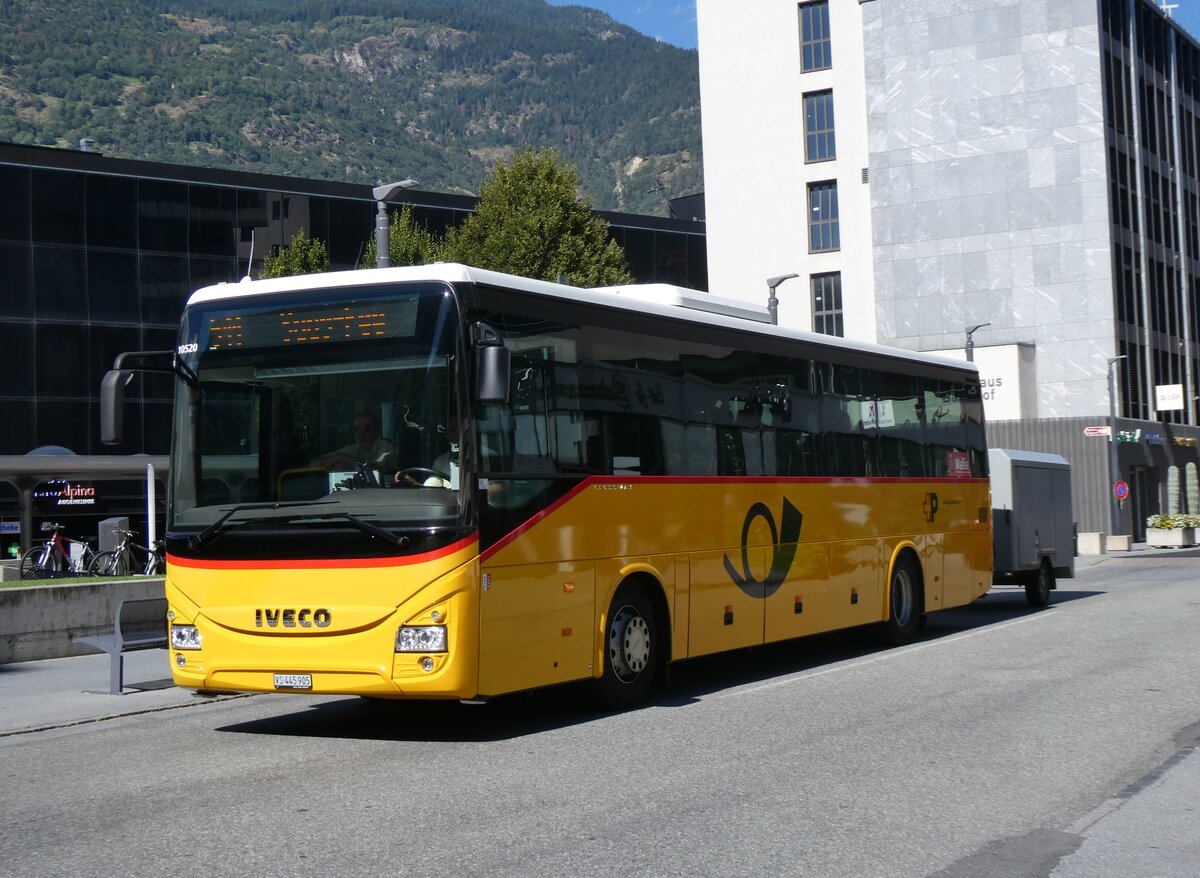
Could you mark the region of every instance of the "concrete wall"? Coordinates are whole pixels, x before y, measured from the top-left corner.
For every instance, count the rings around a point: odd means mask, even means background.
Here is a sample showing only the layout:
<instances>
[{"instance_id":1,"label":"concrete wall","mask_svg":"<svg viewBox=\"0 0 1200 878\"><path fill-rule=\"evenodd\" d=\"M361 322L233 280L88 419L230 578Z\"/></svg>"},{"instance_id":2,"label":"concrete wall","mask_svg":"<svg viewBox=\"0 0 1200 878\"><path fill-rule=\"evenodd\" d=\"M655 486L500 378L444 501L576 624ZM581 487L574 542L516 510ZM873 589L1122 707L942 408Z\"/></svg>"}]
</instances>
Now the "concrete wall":
<instances>
[{"instance_id":1,"label":"concrete wall","mask_svg":"<svg viewBox=\"0 0 1200 878\"><path fill-rule=\"evenodd\" d=\"M118 581L0 589L0 664L56 658L100 652L94 648L74 643L72 638L112 633L116 607L121 600L164 596L164 580L160 577L140 578Z\"/></svg>"}]
</instances>

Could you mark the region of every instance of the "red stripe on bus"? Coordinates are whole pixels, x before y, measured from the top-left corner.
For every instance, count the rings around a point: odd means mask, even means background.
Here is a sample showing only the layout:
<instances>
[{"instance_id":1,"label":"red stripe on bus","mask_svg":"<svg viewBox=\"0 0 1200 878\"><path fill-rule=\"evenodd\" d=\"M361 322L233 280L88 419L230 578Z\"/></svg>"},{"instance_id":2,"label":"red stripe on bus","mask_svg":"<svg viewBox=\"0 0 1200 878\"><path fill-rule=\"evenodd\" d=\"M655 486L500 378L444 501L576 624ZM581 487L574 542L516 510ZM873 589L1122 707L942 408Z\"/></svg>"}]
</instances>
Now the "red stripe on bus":
<instances>
[{"instance_id":1,"label":"red stripe on bus","mask_svg":"<svg viewBox=\"0 0 1200 878\"><path fill-rule=\"evenodd\" d=\"M431 562L463 550L479 539L474 535L442 548L412 556L392 556L380 558L257 559L225 560L210 560L189 558L168 554L166 563L176 566L203 569L336 569L398 567Z\"/></svg>"}]
</instances>

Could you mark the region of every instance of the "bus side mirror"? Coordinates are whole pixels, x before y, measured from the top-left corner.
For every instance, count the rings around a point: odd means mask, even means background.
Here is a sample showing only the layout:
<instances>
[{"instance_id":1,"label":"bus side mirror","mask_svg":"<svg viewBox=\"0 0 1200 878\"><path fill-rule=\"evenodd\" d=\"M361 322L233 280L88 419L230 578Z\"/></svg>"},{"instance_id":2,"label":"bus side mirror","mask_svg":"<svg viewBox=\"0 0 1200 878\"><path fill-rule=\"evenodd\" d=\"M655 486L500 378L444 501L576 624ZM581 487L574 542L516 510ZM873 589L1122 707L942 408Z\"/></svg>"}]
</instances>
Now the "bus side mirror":
<instances>
[{"instance_id":1,"label":"bus side mirror","mask_svg":"<svg viewBox=\"0 0 1200 878\"><path fill-rule=\"evenodd\" d=\"M123 413L125 398L125 389L133 377L133 371L113 369L107 372L101 383L100 394L100 430L102 443L110 445L119 444L123 439Z\"/></svg>"},{"instance_id":2,"label":"bus side mirror","mask_svg":"<svg viewBox=\"0 0 1200 878\"><path fill-rule=\"evenodd\" d=\"M473 326L472 340L477 353L476 360L476 392L477 402L488 403L506 403L509 397L510 381L510 353L504 344L503 338L495 328L481 321Z\"/></svg>"}]
</instances>

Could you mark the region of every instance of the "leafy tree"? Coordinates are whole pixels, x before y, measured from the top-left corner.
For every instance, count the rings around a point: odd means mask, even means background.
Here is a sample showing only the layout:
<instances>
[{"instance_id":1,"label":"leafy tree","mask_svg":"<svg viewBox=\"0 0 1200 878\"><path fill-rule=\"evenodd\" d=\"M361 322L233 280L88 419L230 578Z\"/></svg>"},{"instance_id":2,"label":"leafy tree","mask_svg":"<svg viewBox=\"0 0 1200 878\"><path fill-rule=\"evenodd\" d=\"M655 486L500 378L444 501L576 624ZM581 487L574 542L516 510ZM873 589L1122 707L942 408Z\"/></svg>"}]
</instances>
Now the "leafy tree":
<instances>
[{"instance_id":1,"label":"leafy tree","mask_svg":"<svg viewBox=\"0 0 1200 878\"><path fill-rule=\"evenodd\" d=\"M389 225L389 257L392 266L424 265L442 260L443 242L423 225L416 222L410 205L404 205L398 215L393 212ZM361 267L372 268L376 266L376 244L373 236L366 246Z\"/></svg>"},{"instance_id":2,"label":"leafy tree","mask_svg":"<svg viewBox=\"0 0 1200 878\"><path fill-rule=\"evenodd\" d=\"M265 257L262 270L259 275L260 279L324 272L329 270L330 263L325 245L318 239L308 239L304 229L300 229L293 236L288 246L270 253Z\"/></svg>"},{"instance_id":3,"label":"leafy tree","mask_svg":"<svg viewBox=\"0 0 1200 878\"><path fill-rule=\"evenodd\" d=\"M576 167L562 162L553 148L535 151L528 145L508 163L497 163L491 178L484 183L476 212L457 228L446 234L444 258L480 267L538 279L555 280L565 276L574 286L588 287L631 282L622 247L609 237L607 222L592 213L589 199L579 194L580 184Z\"/></svg>"}]
</instances>

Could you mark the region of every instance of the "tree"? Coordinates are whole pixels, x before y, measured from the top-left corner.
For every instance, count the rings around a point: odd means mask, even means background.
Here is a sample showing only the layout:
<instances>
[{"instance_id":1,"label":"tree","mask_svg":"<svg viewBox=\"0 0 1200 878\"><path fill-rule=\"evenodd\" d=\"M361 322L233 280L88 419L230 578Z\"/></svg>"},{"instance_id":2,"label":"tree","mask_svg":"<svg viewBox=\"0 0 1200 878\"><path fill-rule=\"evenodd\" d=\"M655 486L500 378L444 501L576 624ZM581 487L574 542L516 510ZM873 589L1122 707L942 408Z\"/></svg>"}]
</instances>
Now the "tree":
<instances>
[{"instance_id":1,"label":"tree","mask_svg":"<svg viewBox=\"0 0 1200 878\"><path fill-rule=\"evenodd\" d=\"M265 257L262 270L259 274L259 279L324 272L329 270L330 264L326 248L321 240L308 238L304 229L300 229L293 236L288 246L278 250L274 250Z\"/></svg>"},{"instance_id":2,"label":"tree","mask_svg":"<svg viewBox=\"0 0 1200 878\"><path fill-rule=\"evenodd\" d=\"M427 227L416 222L410 205L404 205L398 215L393 213L389 225L389 255L391 266L423 265L442 260L443 242L430 232ZM362 264L362 268L373 268L376 264L376 245L373 236L366 246Z\"/></svg>"},{"instance_id":3,"label":"tree","mask_svg":"<svg viewBox=\"0 0 1200 878\"><path fill-rule=\"evenodd\" d=\"M574 165L561 163L554 148L535 151L528 145L507 164L498 162L490 179L484 183L475 214L446 235L443 258L479 267L544 280L556 280L565 276L571 284L583 287L614 285L632 281L621 246L609 237L607 222L592 213L589 200L580 194L579 174Z\"/></svg>"}]
</instances>

